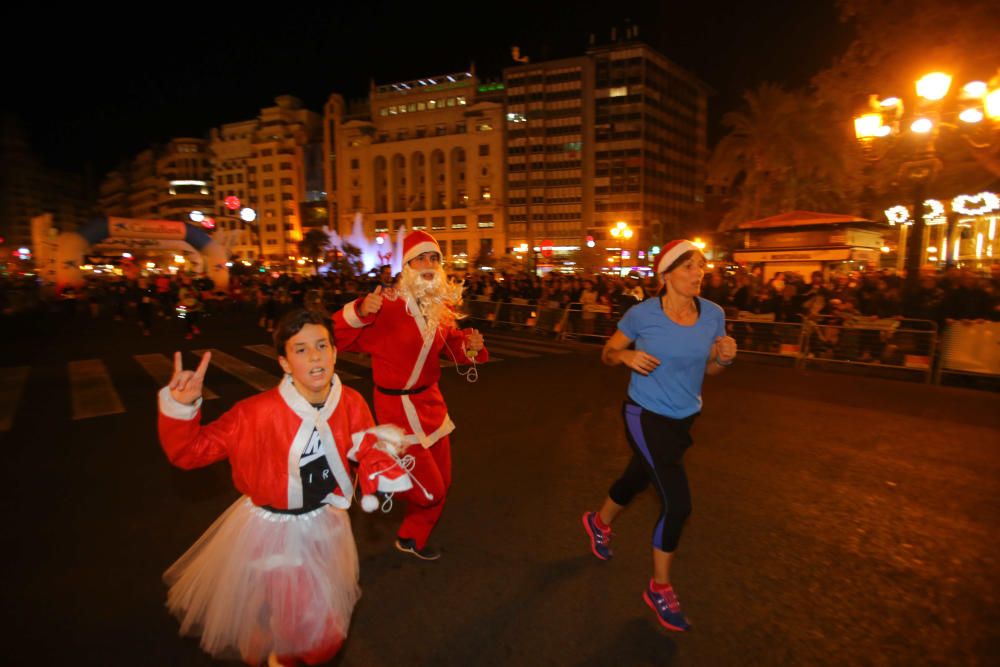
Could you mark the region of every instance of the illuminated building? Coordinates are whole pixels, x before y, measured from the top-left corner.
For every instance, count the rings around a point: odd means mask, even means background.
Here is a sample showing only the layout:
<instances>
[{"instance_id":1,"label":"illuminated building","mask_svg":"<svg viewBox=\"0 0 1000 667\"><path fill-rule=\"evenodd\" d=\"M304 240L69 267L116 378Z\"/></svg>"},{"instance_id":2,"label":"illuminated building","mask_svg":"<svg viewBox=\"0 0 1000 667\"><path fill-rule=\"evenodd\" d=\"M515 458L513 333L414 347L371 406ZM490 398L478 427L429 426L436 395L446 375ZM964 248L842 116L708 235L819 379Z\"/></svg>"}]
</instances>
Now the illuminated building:
<instances>
[{"instance_id":1,"label":"illuminated building","mask_svg":"<svg viewBox=\"0 0 1000 667\"><path fill-rule=\"evenodd\" d=\"M286 260L288 256L298 254L298 242L302 240L302 217L300 207L306 199L311 177L307 156L320 137L320 114L303 108L301 100L286 94L275 99L275 106L262 109L257 119L227 124L212 130L210 139L214 160L215 199L213 208L224 243L237 258L255 259L260 253L270 260ZM244 221L239 217L242 206L255 209L257 216L253 223ZM225 204L226 198L232 196L239 198L241 207L230 210Z\"/></svg>"},{"instance_id":2,"label":"illuminated building","mask_svg":"<svg viewBox=\"0 0 1000 667\"><path fill-rule=\"evenodd\" d=\"M537 245L544 239L565 247L581 246L585 237L592 236L605 248L609 244L608 230L616 221L624 221L637 232L633 242L637 250L681 233L703 204L703 187L707 150L707 86L637 38L637 29L629 28L624 39L602 47L592 44L584 56L508 67L503 71L507 97L508 245Z\"/></svg>"},{"instance_id":3,"label":"illuminated building","mask_svg":"<svg viewBox=\"0 0 1000 667\"><path fill-rule=\"evenodd\" d=\"M324 131L326 163L326 190L329 194L331 218L340 233L351 233L356 216L361 213L366 236L389 232L395 241L397 230L425 229L437 237L449 268L463 270L474 260L503 254L505 245L503 104L495 100L502 84L480 82L471 71L371 87L366 108L355 105L348 109L339 95L332 95L325 110Z\"/></svg>"},{"instance_id":4,"label":"illuminated building","mask_svg":"<svg viewBox=\"0 0 1000 667\"><path fill-rule=\"evenodd\" d=\"M130 160L125 161L115 170L107 174L100 184L98 208L101 212L110 216L144 219L162 219L186 221L191 210L212 210L212 159L206 140L195 138L175 138L164 145L146 149Z\"/></svg>"}]
</instances>

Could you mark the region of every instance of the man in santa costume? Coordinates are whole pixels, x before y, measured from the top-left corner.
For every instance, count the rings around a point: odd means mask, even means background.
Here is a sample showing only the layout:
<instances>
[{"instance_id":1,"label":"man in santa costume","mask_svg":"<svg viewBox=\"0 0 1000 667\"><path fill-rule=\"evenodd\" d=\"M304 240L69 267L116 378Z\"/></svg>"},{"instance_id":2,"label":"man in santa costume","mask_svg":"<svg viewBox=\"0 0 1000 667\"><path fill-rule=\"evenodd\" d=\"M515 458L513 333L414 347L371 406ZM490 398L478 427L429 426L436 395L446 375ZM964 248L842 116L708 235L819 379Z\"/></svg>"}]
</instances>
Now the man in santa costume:
<instances>
[{"instance_id":1,"label":"man in santa costume","mask_svg":"<svg viewBox=\"0 0 1000 667\"><path fill-rule=\"evenodd\" d=\"M413 231L404 238L403 268L397 289L376 288L374 292L350 303L334 315L334 330L337 347L342 350L369 353L372 359L375 413L380 424L396 424L405 430L404 443L421 445L406 450L416 460L411 475L414 487L400 496L407 501L407 509L395 543L396 549L425 560L437 560L441 553L427 545L428 537L440 518L451 481L451 455L449 434L455 429L438 386L441 354L459 364L484 363L489 360L482 336L474 329L459 330L455 324L455 309L461 302L461 283L450 282L441 265L441 250L435 239L424 231Z\"/></svg>"}]
</instances>

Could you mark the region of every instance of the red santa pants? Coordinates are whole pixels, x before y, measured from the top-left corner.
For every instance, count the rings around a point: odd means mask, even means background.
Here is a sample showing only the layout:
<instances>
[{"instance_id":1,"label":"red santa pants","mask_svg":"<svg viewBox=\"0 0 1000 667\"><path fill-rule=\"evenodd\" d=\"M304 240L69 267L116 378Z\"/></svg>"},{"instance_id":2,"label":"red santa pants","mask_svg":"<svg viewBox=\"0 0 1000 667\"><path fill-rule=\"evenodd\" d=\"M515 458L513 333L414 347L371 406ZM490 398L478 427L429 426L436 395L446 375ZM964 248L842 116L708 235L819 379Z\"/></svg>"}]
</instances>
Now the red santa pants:
<instances>
[{"instance_id":1,"label":"red santa pants","mask_svg":"<svg viewBox=\"0 0 1000 667\"><path fill-rule=\"evenodd\" d=\"M420 484L415 483L413 488L397 496L407 502L406 514L398 532L399 538L415 540L417 549L423 549L431 532L437 523L444 508L446 495L451 483L451 465L450 436L444 436L429 448L425 448L418 444L413 445L406 450L406 454L414 456L415 464L411 474ZM420 485L431 495L433 499L428 499Z\"/></svg>"}]
</instances>

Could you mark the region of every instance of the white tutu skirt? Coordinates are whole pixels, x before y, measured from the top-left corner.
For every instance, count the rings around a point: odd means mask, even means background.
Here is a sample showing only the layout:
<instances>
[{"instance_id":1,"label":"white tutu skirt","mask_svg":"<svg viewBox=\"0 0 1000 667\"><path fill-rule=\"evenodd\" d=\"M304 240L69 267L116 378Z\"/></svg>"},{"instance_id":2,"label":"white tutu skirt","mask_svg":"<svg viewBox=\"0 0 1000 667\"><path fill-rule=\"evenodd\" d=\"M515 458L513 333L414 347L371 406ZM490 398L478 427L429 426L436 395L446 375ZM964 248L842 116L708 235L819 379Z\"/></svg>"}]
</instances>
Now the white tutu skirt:
<instances>
[{"instance_id":1,"label":"white tutu skirt","mask_svg":"<svg viewBox=\"0 0 1000 667\"><path fill-rule=\"evenodd\" d=\"M280 656L296 656L313 665L332 659L346 636L353 610L360 595L357 552L347 512L328 506L300 515L277 514L255 506L248 498L242 497L229 507L184 555L163 574L169 587L167 607L180 621L182 635L200 635L202 649L218 658L238 658L254 666L266 660L272 651Z\"/></svg>"}]
</instances>

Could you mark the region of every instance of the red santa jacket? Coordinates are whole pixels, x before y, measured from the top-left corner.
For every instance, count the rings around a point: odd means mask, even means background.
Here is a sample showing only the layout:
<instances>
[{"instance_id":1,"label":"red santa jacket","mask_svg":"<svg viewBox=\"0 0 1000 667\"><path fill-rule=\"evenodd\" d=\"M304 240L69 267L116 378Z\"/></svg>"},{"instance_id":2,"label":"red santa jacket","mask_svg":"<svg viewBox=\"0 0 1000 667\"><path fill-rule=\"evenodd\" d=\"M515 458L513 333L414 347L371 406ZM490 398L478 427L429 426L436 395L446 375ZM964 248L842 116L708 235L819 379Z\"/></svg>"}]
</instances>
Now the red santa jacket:
<instances>
[{"instance_id":1,"label":"red santa jacket","mask_svg":"<svg viewBox=\"0 0 1000 667\"><path fill-rule=\"evenodd\" d=\"M404 441L408 444L419 443L426 448L454 430L455 426L447 414L447 408L437 384L441 373L439 358L442 354L460 364L471 364L465 350L465 333L454 326L439 326L435 336L423 336L427 325L415 301L392 290L383 293L384 299L380 311L363 317L358 314L362 298L348 304L333 316L335 340L338 349L371 354L373 377L376 386L391 389L427 388L421 392L402 396L388 395L376 390L374 394L375 411L380 423L392 423L404 428L407 434ZM485 363L490 358L484 347L475 357L476 363Z\"/></svg>"},{"instance_id":2,"label":"red santa jacket","mask_svg":"<svg viewBox=\"0 0 1000 667\"><path fill-rule=\"evenodd\" d=\"M339 487L322 501L344 509L350 506L353 490L349 462L362 462L369 467L379 461L381 468L394 468L398 474L381 476L377 481L379 491L405 490L411 486L408 476L383 452L376 448L376 429L369 408L358 392L345 386L335 377L325 405L318 411L301 396L287 376L277 387L239 402L215 421L206 425L200 425L200 400L193 406L182 405L171 397L167 387L159 393L159 432L161 444L171 463L185 469L201 467L228 458L231 464L234 486L258 505L266 505L281 509L296 509L304 506L299 461L314 428L318 430L330 469Z\"/></svg>"}]
</instances>

